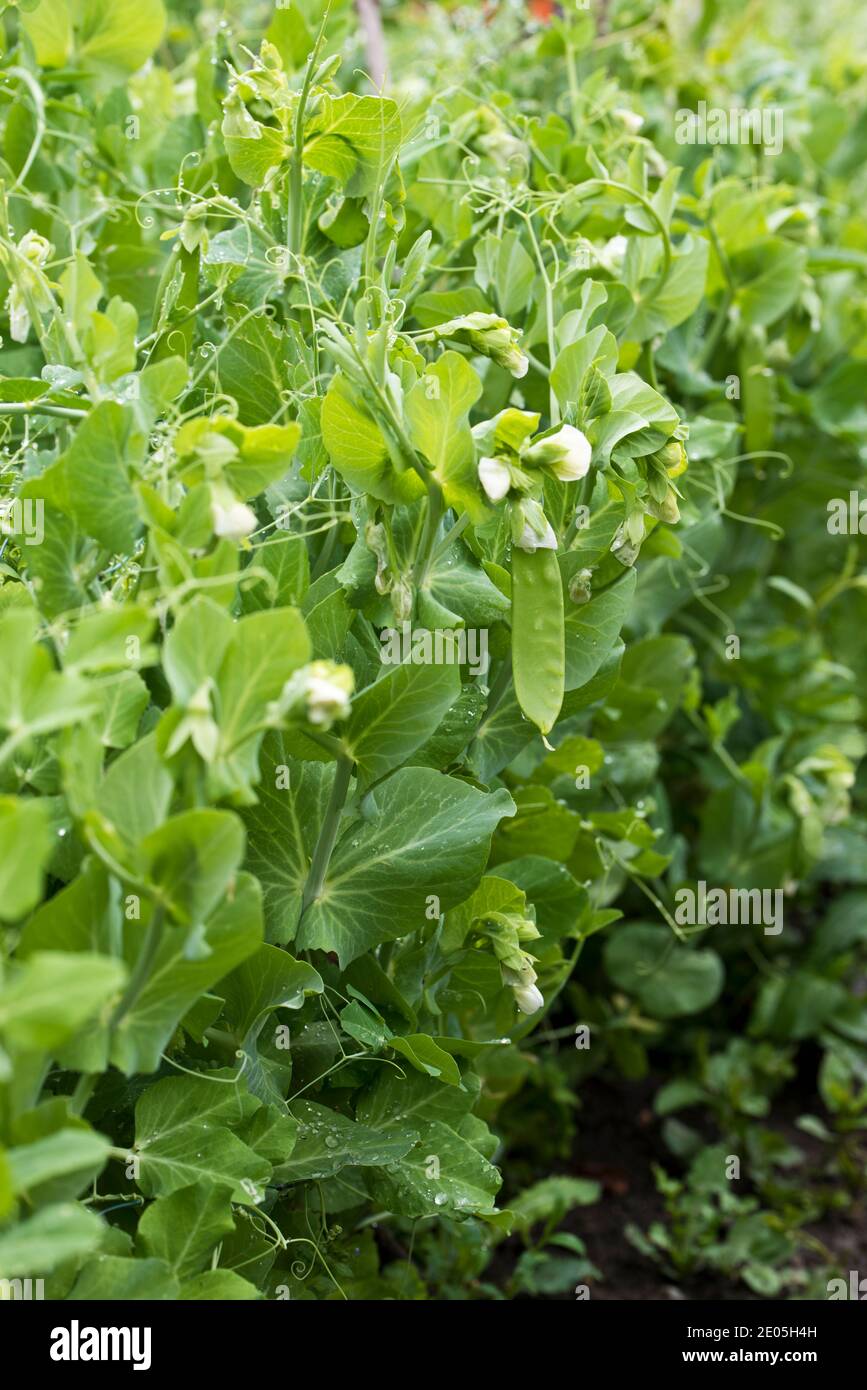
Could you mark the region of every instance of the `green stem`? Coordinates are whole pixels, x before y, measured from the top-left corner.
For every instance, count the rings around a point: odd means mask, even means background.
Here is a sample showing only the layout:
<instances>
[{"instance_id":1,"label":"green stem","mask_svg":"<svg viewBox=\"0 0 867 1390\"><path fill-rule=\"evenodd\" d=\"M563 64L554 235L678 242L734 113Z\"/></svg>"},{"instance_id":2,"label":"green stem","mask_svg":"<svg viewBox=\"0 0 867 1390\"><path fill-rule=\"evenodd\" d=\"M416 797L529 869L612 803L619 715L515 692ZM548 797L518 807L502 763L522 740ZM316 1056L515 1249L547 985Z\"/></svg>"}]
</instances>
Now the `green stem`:
<instances>
[{"instance_id":1,"label":"green stem","mask_svg":"<svg viewBox=\"0 0 867 1390\"><path fill-rule=\"evenodd\" d=\"M99 1075L95 1073L85 1073L80 1076L72 1095L69 1108L73 1114L82 1115L94 1091Z\"/></svg>"},{"instance_id":2,"label":"green stem","mask_svg":"<svg viewBox=\"0 0 867 1390\"><path fill-rule=\"evenodd\" d=\"M20 403L0 403L0 414L23 415L41 414L69 419L85 419L88 413L86 410L64 407L58 405L44 404L37 402L24 402Z\"/></svg>"},{"instance_id":3,"label":"green stem","mask_svg":"<svg viewBox=\"0 0 867 1390\"><path fill-rule=\"evenodd\" d=\"M109 1024L109 1032L113 1035L122 1019L135 1005L149 977L151 969L161 943L165 920L165 913L162 904L158 904L154 907L142 948L137 959L127 987L116 1008Z\"/></svg>"},{"instance_id":4,"label":"green stem","mask_svg":"<svg viewBox=\"0 0 867 1390\"><path fill-rule=\"evenodd\" d=\"M427 574L440 522L444 509L441 491L436 486L428 486L428 504L424 530L418 555L415 560L413 575L416 586L421 587Z\"/></svg>"},{"instance_id":5,"label":"green stem","mask_svg":"<svg viewBox=\"0 0 867 1390\"><path fill-rule=\"evenodd\" d=\"M299 256L303 249L304 230L303 213L303 163L304 117L315 68L318 62L325 31L325 23L330 5L326 9L314 48L310 54L295 115L293 131L293 143L288 182L289 198L288 221L288 243L290 252L295 256Z\"/></svg>"},{"instance_id":6,"label":"green stem","mask_svg":"<svg viewBox=\"0 0 867 1390\"><path fill-rule=\"evenodd\" d=\"M440 557L450 549L470 523L471 518L468 512L463 512L454 525L446 533L432 552L429 563L430 568Z\"/></svg>"},{"instance_id":7,"label":"green stem","mask_svg":"<svg viewBox=\"0 0 867 1390\"><path fill-rule=\"evenodd\" d=\"M44 97L38 84L27 70L21 67L13 66L6 70L6 77L18 79L27 89L33 102L35 118L35 129L29 152L9 192L13 193L24 184L40 148L47 128Z\"/></svg>"},{"instance_id":8,"label":"green stem","mask_svg":"<svg viewBox=\"0 0 867 1390\"><path fill-rule=\"evenodd\" d=\"M342 813L348 791L353 765L352 760L344 754L338 758L335 776L328 804L310 866L302 897L302 916L321 894L326 874L337 836Z\"/></svg>"}]
</instances>

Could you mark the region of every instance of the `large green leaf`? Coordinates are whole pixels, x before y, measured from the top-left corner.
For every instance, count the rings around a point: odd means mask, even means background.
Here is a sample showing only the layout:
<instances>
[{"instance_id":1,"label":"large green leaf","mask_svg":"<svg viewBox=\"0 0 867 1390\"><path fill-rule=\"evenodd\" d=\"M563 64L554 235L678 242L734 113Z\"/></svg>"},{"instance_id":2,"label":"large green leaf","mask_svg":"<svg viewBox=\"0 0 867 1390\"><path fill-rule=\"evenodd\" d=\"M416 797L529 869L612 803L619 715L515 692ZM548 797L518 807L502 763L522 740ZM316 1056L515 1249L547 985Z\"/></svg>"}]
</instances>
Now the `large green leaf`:
<instances>
[{"instance_id":1,"label":"large green leaf","mask_svg":"<svg viewBox=\"0 0 867 1390\"><path fill-rule=\"evenodd\" d=\"M139 527L135 496L130 479L130 467L141 461L142 439L133 433L133 415L130 408L107 400L95 407L77 429L71 445L61 457L45 471L40 481L40 495L57 507L75 522L83 533L94 538L110 552L129 552L133 547Z\"/></svg>"},{"instance_id":2,"label":"large green leaf","mask_svg":"<svg viewBox=\"0 0 867 1390\"><path fill-rule=\"evenodd\" d=\"M480 492L475 466L474 444L468 414L482 393L482 384L476 372L461 355L448 350L432 365L408 393L405 404L405 414L410 426L412 442L429 463L448 503L459 511L467 510L475 520L482 520L486 509Z\"/></svg>"},{"instance_id":3,"label":"large green leaf","mask_svg":"<svg viewBox=\"0 0 867 1390\"><path fill-rule=\"evenodd\" d=\"M460 693L459 669L456 665L417 665L405 663L392 668L353 701L351 716L346 731L346 743L357 766L362 782L375 782L406 761L436 727Z\"/></svg>"},{"instance_id":4,"label":"large green leaf","mask_svg":"<svg viewBox=\"0 0 867 1390\"><path fill-rule=\"evenodd\" d=\"M330 1177L346 1166L369 1166L394 1162L408 1152L417 1139L416 1131L393 1125L386 1131L353 1121L330 1108L304 1099L299 1099L290 1103L290 1112L298 1123L298 1138L291 1157L275 1169L274 1179L279 1182L292 1182Z\"/></svg>"},{"instance_id":5,"label":"large green leaf","mask_svg":"<svg viewBox=\"0 0 867 1390\"><path fill-rule=\"evenodd\" d=\"M146 1255L164 1261L178 1278L185 1278L203 1269L211 1250L234 1228L230 1197L224 1187L213 1187L205 1182L199 1182L157 1199L143 1214L138 1227L138 1238Z\"/></svg>"},{"instance_id":6,"label":"large green leaf","mask_svg":"<svg viewBox=\"0 0 867 1390\"><path fill-rule=\"evenodd\" d=\"M295 939L299 948L336 951L344 966L375 944L400 936L423 924L430 894L437 896L445 908L468 894L482 873L492 832L503 816L514 813L510 796L503 790L489 795L424 767L396 771L378 790L363 819L350 823L338 839L321 893L299 923L301 896L334 773L334 765L298 764L290 761L285 765L291 789L268 791L246 815L250 848L248 860L263 882L269 909L269 932L275 940ZM264 786L275 785L278 765L265 766ZM271 757L283 751L276 739L268 750Z\"/></svg>"},{"instance_id":7,"label":"large green leaf","mask_svg":"<svg viewBox=\"0 0 867 1390\"><path fill-rule=\"evenodd\" d=\"M326 93L318 104L315 116L307 123L304 134L304 163L336 179L350 197L362 196L372 191L379 177L386 173L401 139L401 123L398 108L394 101L371 96L359 96L349 93L336 97Z\"/></svg>"},{"instance_id":8,"label":"large green leaf","mask_svg":"<svg viewBox=\"0 0 867 1390\"><path fill-rule=\"evenodd\" d=\"M699 1012L717 1000L725 978L722 963L715 951L680 945L665 926L648 924L632 923L617 929L607 942L605 953L606 967L615 985L636 996L645 1010L654 1018L671 1019Z\"/></svg>"},{"instance_id":9,"label":"large green leaf","mask_svg":"<svg viewBox=\"0 0 867 1390\"><path fill-rule=\"evenodd\" d=\"M87 1254L97 1248L102 1240L105 1228L98 1217L77 1204L64 1203L50 1206L23 1221L20 1225L0 1234L0 1267L3 1278L24 1277L42 1277L64 1262Z\"/></svg>"},{"instance_id":10,"label":"large green leaf","mask_svg":"<svg viewBox=\"0 0 867 1390\"><path fill-rule=\"evenodd\" d=\"M136 1131L133 1152L138 1161L139 1185L147 1196L166 1196L200 1181L211 1189L225 1189L235 1202L253 1204L262 1197L262 1185L271 1175L271 1166L233 1132L258 1103L219 1078L170 1077L151 1086L136 1104Z\"/></svg>"}]
</instances>

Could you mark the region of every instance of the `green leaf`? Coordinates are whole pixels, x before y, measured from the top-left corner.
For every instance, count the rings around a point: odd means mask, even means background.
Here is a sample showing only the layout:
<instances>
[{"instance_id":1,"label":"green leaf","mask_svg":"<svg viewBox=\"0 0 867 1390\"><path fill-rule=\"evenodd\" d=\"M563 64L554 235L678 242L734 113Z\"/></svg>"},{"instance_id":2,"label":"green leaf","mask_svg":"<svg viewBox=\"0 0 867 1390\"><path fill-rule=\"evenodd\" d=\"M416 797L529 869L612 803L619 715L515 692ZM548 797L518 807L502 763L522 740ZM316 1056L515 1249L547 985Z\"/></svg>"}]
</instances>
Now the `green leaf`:
<instances>
[{"instance_id":1,"label":"green leaf","mask_svg":"<svg viewBox=\"0 0 867 1390\"><path fill-rule=\"evenodd\" d=\"M382 501L393 504L408 503L425 494L424 484L413 469L408 467L401 473L395 472L384 436L374 418L356 398L352 388L342 376L337 375L332 380L322 403L321 418L322 437L332 463L346 483L356 492L366 492Z\"/></svg>"},{"instance_id":2,"label":"green leaf","mask_svg":"<svg viewBox=\"0 0 867 1390\"><path fill-rule=\"evenodd\" d=\"M458 1218L471 1215L489 1215L495 1212L494 1198L502 1182L499 1172L467 1141L446 1124L436 1120L428 1124L419 1142L403 1157L372 1175L370 1185L373 1196L387 1208L411 1219L437 1215Z\"/></svg>"},{"instance_id":3,"label":"green leaf","mask_svg":"<svg viewBox=\"0 0 867 1390\"><path fill-rule=\"evenodd\" d=\"M730 260L731 271L736 285L735 301L746 323L754 326L771 324L777 321L793 304L799 292L807 254L805 248L779 237L768 237L733 255Z\"/></svg>"},{"instance_id":4,"label":"green leaf","mask_svg":"<svg viewBox=\"0 0 867 1390\"><path fill-rule=\"evenodd\" d=\"M138 1226L138 1238L146 1255L165 1262L179 1279L185 1279L203 1269L213 1248L234 1229L230 1198L224 1187L213 1188L202 1181L159 1198L143 1213Z\"/></svg>"},{"instance_id":5,"label":"green leaf","mask_svg":"<svg viewBox=\"0 0 867 1390\"><path fill-rule=\"evenodd\" d=\"M354 699L345 737L348 750L355 761L363 784L377 781L407 760L437 726L460 692L459 671L457 665L418 665L402 664L388 670L377 682Z\"/></svg>"},{"instance_id":6,"label":"green leaf","mask_svg":"<svg viewBox=\"0 0 867 1390\"><path fill-rule=\"evenodd\" d=\"M321 976L311 965L294 959L286 952L269 945L263 945L221 982L220 989L225 1001L224 1012L227 1025L248 1062L245 1074L250 1091L264 1101L282 1102L291 1062L288 1055L281 1064L260 1053L258 1041L271 1013L280 1008L295 1010L302 1008L309 993L321 994L324 988Z\"/></svg>"},{"instance_id":7,"label":"green leaf","mask_svg":"<svg viewBox=\"0 0 867 1390\"><path fill-rule=\"evenodd\" d=\"M616 986L637 997L643 1009L654 1018L672 1019L700 1012L718 999L724 980L724 970L719 956L713 951L680 945L665 926L635 923L620 927L608 940L605 951L606 969Z\"/></svg>"},{"instance_id":8,"label":"green leaf","mask_svg":"<svg viewBox=\"0 0 867 1390\"><path fill-rule=\"evenodd\" d=\"M233 1131L256 1101L241 1096L236 1086L221 1083L220 1079L171 1077L152 1085L141 1097L136 1106L135 1154L139 1161L139 1186L147 1196L166 1196L196 1183L225 1190L235 1202L253 1204L262 1196L262 1185L271 1177L271 1165L240 1140Z\"/></svg>"},{"instance_id":9,"label":"green leaf","mask_svg":"<svg viewBox=\"0 0 867 1390\"><path fill-rule=\"evenodd\" d=\"M32 1143L11 1148L7 1155L15 1191L27 1193L42 1183L59 1176L83 1173L82 1187L100 1172L107 1158L110 1145L105 1138L87 1129L65 1128Z\"/></svg>"},{"instance_id":10,"label":"green leaf","mask_svg":"<svg viewBox=\"0 0 867 1390\"><path fill-rule=\"evenodd\" d=\"M468 511L474 520L482 520L486 511L477 480L473 439L469 423L469 412L481 395L482 383L470 364L458 352L446 351L433 363L405 397L405 413L412 442L430 465L447 503L458 511Z\"/></svg>"},{"instance_id":11,"label":"green leaf","mask_svg":"<svg viewBox=\"0 0 867 1390\"><path fill-rule=\"evenodd\" d=\"M474 252L476 263L475 280L482 290L492 293L499 312L510 321L527 307L528 296L537 273L535 263L521 243L519 235L514 231L505 231L501 237L488 231L475 245Z\"/></svg>"},{"instance_id":12,"label":"green leaf","mask_svg":"<svg viewBox=\"0 0 867 1390\"><path fill-rule=\"evenodd\" d=\"M106 1228L96 1215L73 1203L63 1203L50 1206L27 1218L17 1226L0 1234L0 1266L4 1278L23 1277L42 1277L66 1261L81 1257L98 1248Z\"/></svg>"},{"instance_id":13,"label":"green leaf","mask_svg":"<svg viewBox=\"0 0 867 1390\"><path fill-rule=\"evenodd\" d=\"M46 1049L56 1048L77 1032L86 1021L95 1017L118 994L126 974L123 963L89 952L74 955L56 951L39 951L30 956L24 965L9 974L0 989L0 1035L23 1048Z\"/></svg>"},{"instance_id":14,"label":"green leaf","mask_svg":"<svg viewBox=\"0 0 867 1390\"><path fill-rule=\"evenodd\" d=\"M140 1301L173 1300L179 1297L178 1285L167 1264L159 1259L137 1259L107 1255L102 1255L84 1265L68 1297L76 1301Z\"/></svg>"},{"instance_id":15,"label":"green leaf","mask_svg":"<svg viewBox=\"0 0 867 1390\"><path fill-rule=\"evenodd\" d=\"M274 1179L279 1182L293 1182L331 1177L346 1166L370 1166L394 1162L408 1152L417 1139L416 1131L393 1127L390 1133L351 1120L332 1109L303 1099L290 1102L289 1110L299 1127L296 1145L289 1160L275 1168Z\"/></svg>"},{"instance_id":16,"label":"green leaf","mask_svg":"<svg viewBox=\"0 0 867 1390\"><path fill-rule=\"evenodd\" d=\"M459 1069L451 1056L435 1043L426 1033L402 1036L391 1036L388 1044L392 1049L402 1054L416 1070L453 1086L460 1086L461 1077Z\"/></svg>"},{"instance_id":17,"label":"green leaf","mask_svg":"<svg viewBox=\"0 0 867 1390\"><path fill-rule=\"evenodd\" d=\"M256 1286L231 1270L217 1268L202 1272L182 1285L177 1295L179 1301L249 1301L261 1299L263 1295Z\"/></svg>"},{"instance_id":18,"label":"green leaf","mask_svg":"<svg viewBox=\"0 0 867 1390\"><path fill-rule=\"evenodd\" d=\"M304 164L337 179L348 196L358 197L370 193L389 166L401 140L401 123L398 108L394 101L371 96L360 96L350 93L337 97L324 93L314 116L307 124L304 133Z\"/></svg>"},{"instance_id":19,"label":"green leaf","mask_svg":"<svg viewBox=\"0 0 867 1390\"><path fill-rule=\"evenodd\" d=\"M251 875L242 873L237 876L232 896L220 905L207 922L202 939L203 950L193 958L189 952L189 931L181 927L166 930L146 983L134 1006L123 1016L112 1037L111 1057L115 1065L128 1075L157 1070L162 1053L178 1024L199 997L256 949L262 938L261 888ZM126 924L126 941L137 956L141 943L141 927L134 933L132 924Z\"/></svg>"},{"instance_id":20,"label":"green leaf","mask_svg":"<svg viewBox=\"0 0 867 1390\"><path fill-rule=\"evenodd\" d=\"M371 946L401 936L422 925L429 896L439 897L442 910L466 897L481 876L493 831L503 816L513 815L513 803L507 792L484 793L426 768L398 770L376 793L376 809L369 818L350 826L337 842L320 895L302 919L295 939L299 948L336 951L343 967Z\"/></svg>"},{"instance_id":21,"label":"green leaf","mask_svg":"<svg viewBox=\"0 0 867 1390\"><path fill-rule=\"evenodd\" d=\"M566 674L565 683L567 691L577 689L587 684L597 672L612 649L628 616L636 586L636 571L628 568L614 584L584 605L567 607L565 625Z\"/></svg>"},{"instance_id":22,"label":"green leaf","mask_svg":"<svg viewBox=\"0 0 867 1390\"><path fill-rule=\"evenodd\" d=\"M243 825L237 816L230 812L207 810L193 810L171 817L141 841L140 850L143 874L155 894L175 919L183 923L195 923L205 920L220 901L224 900L243 859L245 839Z\"/></svg>"},{"instance_id":23,"label":"green leaf","mask_svg":"<svg viewBox=\"0 0 867 1390\"><path fill-rule=\"evenodd\" d=\"M0 617L0 644L4 657L0 670L0 725L17 743L29 736L46 733L79 721L98 708L98 699L92 686L78 677L55 671L48 650L38 640L38 616L31 608L15 608Z\"/></svg>"},{"instance_id":24,"label":"green leaf","mask_svg":"<svg viewBox=\"0 0 867 1390\"><path fill-rule=\"evenodd\" d=\"M74 521L83 533L99 541L110 553L132 551L139 528L139 522L129 469L141 460L141 438L133 434L133 415L131 409L106 400L94 407L78 428L70 446L43 474L39 482L39 495L58 508Z\"/></svg>"},{"instance_id":25,"label":"green leaf","mask_svg":"<svg viewBox=\"0 0 867 1390\"><path fill-rule=\"evenodd\" d=\"M32 909L41 898L45 867L54 848L45 806L40 800L0 796L0 841L3 845L3 855L0 861L0 919L13 922Z\"/></svg>"}]
</instances>

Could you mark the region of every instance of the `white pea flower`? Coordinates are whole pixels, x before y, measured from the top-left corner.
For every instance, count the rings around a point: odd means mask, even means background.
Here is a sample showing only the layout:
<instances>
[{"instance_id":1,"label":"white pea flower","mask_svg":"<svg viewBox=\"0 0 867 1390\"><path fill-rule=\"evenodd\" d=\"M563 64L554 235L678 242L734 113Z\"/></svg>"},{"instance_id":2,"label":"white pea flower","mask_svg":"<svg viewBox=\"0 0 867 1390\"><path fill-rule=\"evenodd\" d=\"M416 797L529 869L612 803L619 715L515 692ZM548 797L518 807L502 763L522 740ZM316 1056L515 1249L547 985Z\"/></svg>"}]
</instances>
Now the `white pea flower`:
<instances>
[{"instance_id":1,"label":"white pea flower","mask_svg":"<svg viewBox=\"0 0 867 1390\"><path fill-rule=\"evenodd\" d=\"M254 511L246 504L234 499L226 503L219 501L212 502L211 513L214 532L216 536L237 542L248 536L258 525L258 520Z\"/></svg>"},{"instance_id":2,"label":"white pea flower","mask_svg":"<svg viewBox=\"0 0 867 1390\"><path fill-rule=\"evenodd\" d=\"M521 549L532 553L539 549L547 549L556 550L558 546L557 538L540 505L531 499L525 499L512 508L512 542Z\"/></svg>"},{"instance_id":3,"label":"white pea flower","mask_svg":"<svg viewBox=\"0 0 867 1390\"><path fill-rule=\"evenodd\" d=\"M630 134L637 134L642 128L644 124L644 118L633 110L625 108L616 108L613 112L614 116Z\"/></svg>"},{"instance_id":4,"label":"white pea flower","mask_svg":"<svg viewBox=\"0 0 867 1390\"><path fill-rule=\"evenodd\" d=\"M537 1012L544 1004L544 997L536 984L536 972L526 958L520 970L506 966L502 968L503 981L512 991L519 1010L528 1015Z\"/></svg>"},{"instance_id":5,"label":"white pea flower","mask_svg":"<svg viewBox=\"0 0 867 1390\"><path fill-rule=\"evenodd\" d=\"M499 459L492 457L484 457L479 460L478 469L479 480L486 495L491 502L500 502L507 494L511 485L511 478L509 468Z\"/></svg>"},{"instance_id":6,"label":"white pea flower","mask_svg":"<svg viewBox=\"0 0 867 1390\"><path fill-rule=\"evenodd\" d=\"M23 343L27 341L31 322L25 291L33 295L40 308L47 307L50 301L45 302L44 278L39 274L52 251L51 243L37 232L30 230L24 234L17 246L17 251L34 271L15 263L12 273L15 277L7 295L6 306L10 322L10 335L13 341Z\"/></svg>"},{"instance_id":7,"label":"white pea flower","mask_svg":"<svg viewBox=\"0 0 867 1390\"><path fill-rule=\"evenodd\" d=\"M317 660L296 672L285 684L274 713L275 718L281 714L299 715L306 718L310 724L327 729L334 721L348 717L350 710L350 697L354 688L354 675L351 667L326 660Z\"/></svg>"},{"instance_id":8,"label":"white pea flower","mask_svg":"<svg viewBox=\"0 0 867 1390\"><path fill-rule=\"evenodd\" d=\"M526 1015L531 1015L544 1006L544 997L535 983L529 983L514 989L514 997L519 1010Z\"/></svg>"},{"instance_id":9,"label":"white pea flower","mask_svg":"<svg viewBox=\"0 0 867 1390\"><path fill-rule=\"evenodd\" d=\"M335 720L348 717L350 710L350 697L354 683L350 669L337 667L327 671L316 671L317 666L328 667L329 663L312 663L307 687L308 717L310 722L315 725L328 725Z\"/></svg>"},{"instance_id":10,"label":"white pea flower","mask_svg":"<svg viewBox=\"0 0 867 1390\"><path fill-rule=\"evenodd\" d=\"M483 153L500 164L508 165L512 160L519 159L527 160L527 145L504 128L498 128L476 138L476 143Z\"/></svg>"},{"instance_id":11,"label":"white pea flower","mask_svg":"<svg viewBox=\"0 0 867 1390\"><path fill-rule=\"evenodd\" d=\"M568 482L582 479L588 473L592 452L592 446L584 433L573 425L563 424L558 430L529 445L523 452L522 461L529 464L548 468L559 481Z\"/></svg>"},{"instance_id":12,"label":"white pea flower","mask_svg":"<svg viewBox=\"0 0 867 1390\"><path fill-rule=\"evenodd\" d=\"M608 240L602 248L596 252L597 262L610 273L617 274L621 270L628 247L628 241L624 235L618 234Z\"/></svg>"},{"instance_id":13,"label":"white pea flower","mask_svg":"<svg viewBox=\"0 0 867 1390\"><path fill-rule=\"evenodd\" d=\"M550 524L546 520L544 533L540 536L529 523L525 523L520 539L517 543L520 548L530 552L534 552L539 549L549 549L556 550L558 545L557 538Z\"/></svg>"}]
</instances>

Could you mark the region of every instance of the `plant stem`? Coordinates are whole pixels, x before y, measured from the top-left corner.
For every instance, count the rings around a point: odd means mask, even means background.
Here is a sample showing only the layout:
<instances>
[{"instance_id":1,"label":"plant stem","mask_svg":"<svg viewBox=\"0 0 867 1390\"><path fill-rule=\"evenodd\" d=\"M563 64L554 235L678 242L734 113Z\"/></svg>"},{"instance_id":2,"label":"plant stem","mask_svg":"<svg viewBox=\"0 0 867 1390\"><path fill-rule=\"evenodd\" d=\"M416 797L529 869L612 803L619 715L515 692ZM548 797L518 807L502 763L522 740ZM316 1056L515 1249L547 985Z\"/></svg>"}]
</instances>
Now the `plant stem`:
<instances>
[{"instance_id":1,"label":"plant stem","mask_svg":"<svg viewBox=\"0 0 867 1390\"><path fill-rule=\"evenodd\" d=\"M82 1115L94 1091L98 1077L98 1073L83 1073L79 1078L70 1100L70 1110L77 1115Z\"/></svg>"},{"instance_id":2,"label":"plant stem","mask_svg":"<svg viewBox=\"0 0 867 1390\"><path fill-rule=\"evenodd\" d=\"M109 1033L113 1034L124 1016L134 1007L147 981L162 939L165 916L163 904L157 904L154 908L142 948L137 959L127 987L109 1023Z\"/></svg>"},{"instance_id":3,"label":"plant stem","mask_svg":"<svg viewBox=\"0 0 867 1390\"><path fill-rule=\"evenodd\" d=\"M49 404L41 404L37 402L0 403L0 414L21 415L41 414L69 419L85 419L88 413L86 410L72 408Z\"/></svg>"},{"instance_id":4,"label":"plant stem","mask_svg":"<svg viewBox=\"0 0 867 1390\"><path fill-rule=\"evenodd\" d=\"M328 804L310 866L302 897L302 916L321 894L326 874L337 836L342 812L348 791L353 764L350 758L343 754L337 760L335 776Z\"/></svg>"},{"instance_id":5,"label":"plant stem","mask_svg":"<svg viewBox=\"0 0 867 1390\"><path fill-rule=\"evenodd\" d=\"M428 485L428 504L424 530L419 551L415 561L413 575L416 586L421 587L428 571L440 521L444 510L442 494L439 487Z\"/></svg>"},{"instance_id":6,"label":"plant stem","mask_svg":"<svg viewBox=\"0 0 867 1390\"><path fill-rule=\"evenodd\" d=\"M304 117L315 68L318 62L325 31L325 23L331 5L326 8L314 48L309 56L295 117L293 131L293 144L288 181L289 201L287 234L289 250L295 256L299 256L303 249L303 163Z\"/></svg>"},{"instance_id":7,"label":"plant stem","mask_svg":"<svg viewBox=\"0 0 867 1390\"><path fill-rule=\"evenodd\" d=\"M469 513L465 511L460 516L454 525L446 533L432 552L429 563L429 568L439 559L442 554L446 553L457 540L470 523Z\"/></svg>"}]
</instances>

